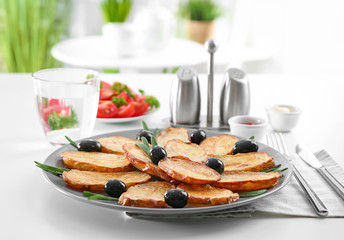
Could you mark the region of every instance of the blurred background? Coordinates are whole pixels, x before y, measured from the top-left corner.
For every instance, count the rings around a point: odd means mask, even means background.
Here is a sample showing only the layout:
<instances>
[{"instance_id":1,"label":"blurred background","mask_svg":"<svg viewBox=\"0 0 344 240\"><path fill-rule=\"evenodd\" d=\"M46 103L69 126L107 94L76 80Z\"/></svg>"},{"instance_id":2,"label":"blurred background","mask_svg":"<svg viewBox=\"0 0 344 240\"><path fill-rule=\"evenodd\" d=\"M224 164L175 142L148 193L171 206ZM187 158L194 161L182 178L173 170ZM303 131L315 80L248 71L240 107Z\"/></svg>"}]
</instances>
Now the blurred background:
<instances>
[{"instance_id":1,"label":"blurred background","mask_svg":"<svg viewBox=\"0 0 344 240\"><path fill-rule=\"evenodd\" d=\"M344 4L342 0L219 0L0 0L0 72L32 72L45 68L60 66L84 66L96 68L104 71L118 73L135 71L144 72L173 72L179 67L178 62L190 56L189 64L201 72L207 72L207 55L202 45L206 39L213 38L221 45L215 56L215 73L222 73L229 67L241 67L249 73L308 75L309 74L341 74L344 52ZM162 64L168 59L170 60L165 67L154 68L154 61L149 60L151 56L160 56ZM116 65L116 61L138 62L135 70L135 64L125 67ZM90 58L104 60L104 64L94 65ZM91 45L87 40L91 36L98 36ZM72 47L68 49L67 44L75 44L81 48ZM146 58L145 69L139 67ZM56 47L53 57L50 50ZM191 56L199 60L192 62ZM181 41L176 42L171 40L176 38ZM66 41L78 39L79 42ZM176 51L167 52L175 47Z\"/></svg>"}]
</instances>

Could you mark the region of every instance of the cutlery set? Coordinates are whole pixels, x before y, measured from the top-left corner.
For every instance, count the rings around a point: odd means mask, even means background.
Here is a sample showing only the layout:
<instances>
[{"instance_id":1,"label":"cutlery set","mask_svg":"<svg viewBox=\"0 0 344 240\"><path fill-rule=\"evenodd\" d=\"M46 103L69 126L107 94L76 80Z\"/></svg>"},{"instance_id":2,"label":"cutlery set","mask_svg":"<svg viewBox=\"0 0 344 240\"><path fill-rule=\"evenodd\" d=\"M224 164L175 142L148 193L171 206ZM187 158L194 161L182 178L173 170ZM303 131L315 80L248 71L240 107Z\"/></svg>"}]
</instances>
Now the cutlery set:
<instances>
[{"instance_id":1,"label":"cutlery set","mask_svg":"<svg viewBox=\"0 0 344 240\"><path fill-rule=\"evenodd\" d=\"M293 167L293 174L295 178L306 195L318 216L325 217L328 215L328 209L315 192L307 182L293 163L293 161L289 154L283 135L279 132L272 132L266 135L267 144L278 151L288 159ZM296 147L296 152L300 158L310 166L318 171L319 173L329 184L344 201L344 187L323 165L319 160L327 159L332 157L324 150L321 150L314 155L307 147L302 144L298 144Z\"/></svg>"}]
</instances>

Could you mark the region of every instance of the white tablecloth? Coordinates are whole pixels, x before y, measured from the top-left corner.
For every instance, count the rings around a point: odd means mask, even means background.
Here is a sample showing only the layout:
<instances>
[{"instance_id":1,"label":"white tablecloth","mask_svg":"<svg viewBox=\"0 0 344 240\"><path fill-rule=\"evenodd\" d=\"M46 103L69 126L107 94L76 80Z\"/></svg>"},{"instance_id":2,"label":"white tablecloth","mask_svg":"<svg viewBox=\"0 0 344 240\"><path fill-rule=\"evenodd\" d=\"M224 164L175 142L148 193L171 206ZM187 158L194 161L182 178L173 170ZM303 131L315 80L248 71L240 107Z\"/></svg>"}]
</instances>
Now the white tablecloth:
<instances>
[{"instance_id":1,"label":"white tablecloth","mask_svg":"<svg viewBox=\"0 0 344 240\"><path fill-rule=\"evenodd\" d=\"M112 211L76 201L61 194L44 181L40 169L35 167L33 161L43 161L56 148L51 146L45 141L43 131L35 108L30 74L0 74L0 99L1 109L0 128L1 172L2 191L0 203L1 221L1 239L21 239L25 238L48 239L111 239L115 238L138 239L227 239L231 238L250 239L258 236L267 239L311 238L316 239L342 239L341 227L344 223L343 219L287 218L279 215L269 216L259 216L249 219L230 219L199 221L182 220L174 221L152 221L132 219L117 211ZM340 76L317 76L297 77L258 75L250 75L252 99L251 114L265 117L265 106L275 103L296 104L304 110L299 123L293 134L314 151L325 148L343 168L344 151L342 147L344 132L342 103L344 102L343 82ZM106 75L105 78L111 81L123 81L136 88L144 88L148 94L156 95L161 102L161 109L155 114L146 119L148 126L164 127L165 123L160 120L169 116L169 88L173 75ZM139 122L118 124L96 124L94 134L141 127ZM202 91L202 114L206 113L206 75L200 75ZM222 76L216 76L215 93L220 91ZM218 99L219 94L215 94L215 113L218 112Z\"/></svg>"}]
</instances>

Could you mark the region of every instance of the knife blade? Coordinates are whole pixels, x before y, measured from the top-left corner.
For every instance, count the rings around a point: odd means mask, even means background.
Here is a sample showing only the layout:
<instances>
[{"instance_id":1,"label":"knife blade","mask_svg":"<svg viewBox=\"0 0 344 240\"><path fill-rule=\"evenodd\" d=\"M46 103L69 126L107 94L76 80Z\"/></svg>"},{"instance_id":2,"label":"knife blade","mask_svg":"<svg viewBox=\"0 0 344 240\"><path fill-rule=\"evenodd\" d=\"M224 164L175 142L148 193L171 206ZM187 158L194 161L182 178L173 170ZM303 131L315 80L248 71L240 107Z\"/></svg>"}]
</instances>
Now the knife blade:
<instances>
[{"instance_id":1,"label":"knife blade","mask_svg":"<svg viewBox=\"0 0 344 240\"><path fill-rule=\"evenodd\" d=\"M307 147L301 144L298 144L296 147L296 152L304 162L305 162L312 167L316 169L323 167L322 163L319 161Z\"/></svg>"},{"instance_id":2,"label":"knife blade","mask_svg":"<svg viewBox=\"0 0 344 240\"><path fill-rule=\"evenodd\" d=\"M305 145L299 144L296 147L296 151L302 160L312 167L316 169L319 173L329 184L344 201L344 186L326 169L323 165L313 154Z\"/></svg>"}]
</instances>

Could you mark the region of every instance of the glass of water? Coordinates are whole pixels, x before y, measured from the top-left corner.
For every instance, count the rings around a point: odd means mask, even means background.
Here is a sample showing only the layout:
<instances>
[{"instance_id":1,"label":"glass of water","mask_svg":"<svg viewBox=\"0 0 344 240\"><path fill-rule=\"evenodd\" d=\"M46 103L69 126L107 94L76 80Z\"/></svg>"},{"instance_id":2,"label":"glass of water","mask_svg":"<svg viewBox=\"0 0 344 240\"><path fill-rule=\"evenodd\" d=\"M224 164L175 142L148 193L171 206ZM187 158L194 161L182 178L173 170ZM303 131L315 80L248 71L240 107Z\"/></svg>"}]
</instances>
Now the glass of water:
<instances>
[{"instance_id":1,"label":"glass of water","mask_svg":"<svg viewBox=\"0 0 344 240\"><path fill-rule=\"evenodd\" d=\"M38 71L32 74L34 86L34 91L37 107L42 125L47 139L52 145L60 146L69 142L65 139L65 135L74 140L87 137L91 135L95 123L99 98L100 83L99 78L99 73L93 70L69 68L55 68Z\"/></svg>"}]
</instances>

